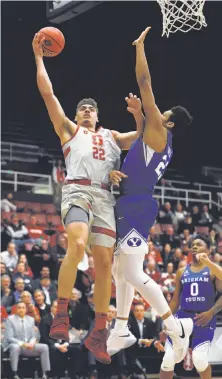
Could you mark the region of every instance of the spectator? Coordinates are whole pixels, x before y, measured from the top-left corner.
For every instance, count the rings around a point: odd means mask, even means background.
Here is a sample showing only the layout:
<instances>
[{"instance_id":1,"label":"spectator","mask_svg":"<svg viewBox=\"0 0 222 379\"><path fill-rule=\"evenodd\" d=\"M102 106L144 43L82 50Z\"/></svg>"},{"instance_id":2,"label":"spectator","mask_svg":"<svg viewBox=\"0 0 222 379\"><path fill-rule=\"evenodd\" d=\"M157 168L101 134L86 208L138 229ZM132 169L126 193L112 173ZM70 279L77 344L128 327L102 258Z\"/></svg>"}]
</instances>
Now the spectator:
<instances>
[{"instance_id":1,"label":"spectator","mask_svg":"<svg viewBox=\"0 0 222 379\"><path fill-rule=\"evenodd\" d=\"M1 276L10 274L7 269L5 263L1 262L0 263L0 272Z\"/></svg>"},{"instance_id":2,"label":"spectator","mask_svg":"<svg viewBox=\"0 0 222 379\"><path fill-rule=\"evenodd\" d=\"M158 341L158 332L155 323L145 317L145 309L143 304L141 302L134 307L133 316L129 318L129 323L130 329L133 334L137 339L137 342L132 346L126 349L126 354L128 358L128 363L131 367L130 368L131 374L135 372L135 367L134 363L136 358L140 359L140 357L155 356L157 355L157 350L158 352L160 348L163 352L163 347Z\"/></svg>"},{"instance_id":3,"label":"spectator","mask_svg":"<svg viewBox=\"0 0 222 379\"><path fill-rule=\"evenodd\" d=\"M7 319L8 315L6 308L4 306L0 306L0 320L3 322Z\"/></svg>"},{"instance_id":4,"label":"spectator","mask_svg":"<svg viewBox=\"0 0 222 379\"><path fill-rule=\"evenodd\" d=\"M181 248L176 248L174 251L174 253L172 258L172 262L175 268L176 271L178 268L179 262L184 259L183 254Z\"/></svg>"},{"instance_id":5,"label":"spectator","mask_svg":"<svg viewBox=\"0 0 222 379\"><path fill-rule=\"evenodd\" d=\"M37 219L35 215L31 215L30 218L29 224L27 226L29 238L33 240L31 241L35 244L41 245L41 241L44 237L45 239L45 235L42 227L38 226Z\"/></svg>"},{"instance_id":6,"label":"spectator","mask_svg":"<svg viewBox=\"0 0 222 379\"><path fill-rule=\"evenodd\" d=\"M167 272L161 274L161 281L162 289L164 293L168 292L169 293L173 293L175 289L176 281L176 274L172 271L174 271L174 266L172 262L169 262L167 265Z\"/></svg>"},{"instance_id":7,"label":"spectator","mask_svg":"<svg viewBox=\"0 0 222 379\"><path fill-rule=\"evenodd\" d=\"M13 292L15 303L17 303L21 301L21 296L25 289L25 284L23 279L18 277L15 281L15 291Z\"/></svg>"},{"instance_id":8,"label":"spectator","mask_svg":"<svg viewBox=\"0 0 222 379\"><path fill-rule=\"evenodd\" d=\"M28 231L21 220L18 220L18 218L17 214L13 214L11 217L11 223L6 227L8 235L12 238L12 242L14 242L17 248L18 248L25 243L28 238Z\"/></svg>"},{"instance_id":9,"label":"spectator","mask_svg":"<svg viewBox=\"0 0 222 379\"><path fill-rule=\"evenodd\" d=\"M178 229L178 232L179 234L183 233L184 230L189 230L189 231L192 235L194 232L194 227L192 218L188 213L185 217L185 218L184 222L181 223Z\"/></svg>"},{"instance_id":10,"label":"spectator","mask_svg":"<svg viewBox=\"0 0 222 379\"><path fill-rule=\"evenodd\" d=\"M222 255L218 253L215 253L214 256L214 261L217 265L222 266Z\"/></svg>"},{"instance_id":11,"label":"spectator","mask_svg":"<svg viewBox=\"0 0 222 379\"><path fill-rule=\"evenodd\" d=\"M52 270L53 267L55 270L55 265L52 257L48 242L48 241L44 239L42 240L41 241L41 246L35 245L33 246L29 262L35 277L38 277L40 272L43 266L47 266L48 267Z\"/></svg>"},{"instance_id":12,"label":"spectator","mask_svg":"<svg viewBox=\"0 0 222 379\"><path fill-rule=\"evenodd\" d=\"M212 214L210 213L207 205L203 205L201 215L201 219L200 217L199 224L202 226L206 226L211 227L213 223L214 220Z\"/></svg>"},{"instance_id":13,"label":"spectator","mask_svg":"<svg viewBox=\"0 0 222 379\"><path fill-rule=\"evenodd\" d=\"M12 272L15 268L17 264L18 260L18 256L16 250L15 244L13 242L9 242L7 246L7 250L1 253L1 261L6 264L7 269L11 271Z\"/></svg>"},{"instance_id":14,"label":"spectator","mask_svg":"<svg viewBox=\"0 0 222 379\"><path fill-rule=\"evenodd\" d=\"M187 212L183 210L183 207L181 203L178 203L176 206L176 208L174 212L175 218L178 226L182 221L184 221L185 215L186 217Z\"/></svg>"},{"instance_id":15,"label":"spectator","mask_svg":"<svg viewBox=\"0 0 222 379\"><path fill-rule=\"evenodd\" d=\"M29 277L33 278L33 273L31 269L28 264L27 258L25 254L21 254L19 257L19 262L17 263L24 263L25 267L25 275L29 276ZM17 267L14 272L15 274L17 271Z\"/></svg>"},{"instance_id":16,"label":"spectator","mask_svg":"<svg viewBox=\"0 0 222 379\"><path fill-rule=\"evenodd\" d=\"M1 278L1 305L5 307L8 313L12 312L11 311L12 306L14 303L14 297L11 288L11 280L9 276L7 275L3 275Z\"/></svg>"},{"instance_id":17,"label":"spectator","mask_svg":"<svg viewBox=\"0 0 222 379\"><path fill-rule=\"evenodd\" d=\"M209 233L209 237L211 246L213 249L211 250L215 251L217 246L216 233L214 229L211 229Z\"/></svg>"},{"instance_id":18,"label":"spectator","mask_svg":"<svg viewBox=\"0 0 222 379\"><path fill-rule=\"evenodd\" d=\"M163 262L160 252L154 245L152 241L149 241L148 244L148 253L145 257L145 259L153 258L156 262L156 263L159 264L157 265L162 267L163 263Z\"/></svg>"},{"instance_id":19,"label":"spectator","mask_svg":"<svg viewBox=\"0 0 222 379\"><path fill-rule=\"evenodd\" d=\"M168 202L167 201L164 205L164 206L160 214L161 219L160 223L163 224L173 224L173 220L175 220L174 214L173 213L171 209L171 204Z\"/></svg>"},{"instance_id":20,"label":"spectator","mask_svg":"<svg viewBox=\"0 0 222 379\"><path fill-rule=\"evenodd\" d=\"M50 313L50 307L45 301L45 296L42 290L38 289L36 291L35 289L34 295L35 305L39 312L41 318Z\"/></svg>"},{"instance_id":21,"label":"spectator","mask_svg":"<svg viewBox=\"0 0 222 379\"><path fill-rule=\"evenodd\" d=\"M25 274L25 264L21 262L17 264L16 269L16 273L13 274L12 279L15 284L16 279L18 278L22 278L24 280L25 286L26 289L32 292L33 287L33 283L32 278L28 275Z\"/></svg>"},{"instance_id":22,"label":"spectator","mask_svg":"<svg viewBox=\"0 0 222 379\"><path fill-rule=\"evenodd\" d=\"M150 257L145 265L145 273L151 277L155 282L159 283L161 277L160 273L157 269L157 265L154 259Z\"/></svg>"},{"instance_id":23,"label":"spectator","mask_svg":"<svg viewBox=\"0 0 222 379\"><path fill-rule=\"evenodd\" d=\"M31 294L27 291L24 291L21 295L21 302L23 302L26 306L26 314L29 316L34 318L36 324L38 324L40 321L40 315L38 309L34 306L33 301ZM16 313L17 305L17 304L12 307L11 313L14 314Z\"/></svg>"},{"instance_id":24,"label":"spectator","mask_svg":"<svg viewBox=\"0 0 222 379\"><path fill-rule=\"evenodd\" d=\"M214 230L218 233L222 233L222 216L220 216L217 223L216 221L213 225Z\"/></svg>"},{"instance_id":25,"label":"spectator","mask_svg":"<svg viewBox=\"0 0 222 379\"><path fill-rule=\"evenodd\" d=\"M63 162L60 160L58 160L57 166L53 166L52 176L53 182L53 190L54 196L53 201L55 206L58 211L60 211L61 200L62 192L62 187L64 183L65 179L65 170L63 166Z\"/></svg>"},{"instance_id":26,"label":"spectator","mask_svg":"<svg viewBox=\"0 0 222 379\"><path fill-rule=\"evenodd\" d=\"M160 247L161 245L161 241L160 236L156 231L155 227L154 226L150 228L149 237L149 242L153 242L153 243L156 247Z\"/></svg>"},{"instance_id":27,"label":"spectator","mask_svg":"<svg viewBox=\"0 0 222 379\"><path fill-rule=\"evenodd\" d=\"M67 238L62 234L60 234L59 237L58 244L51 249L51 254L55 262L59 262L60 265L62 261L65 256L67 247Z\"/></svg>"},{"instance_id":28,"label":"spectator","mask_svg":"<svg viewBox=\"0 0 222 379\"><path fill-rule=\"evenodd\" d=\"M47 344L49 348L50 353L50 357L52 368L52 373L53 377L63 377L66 369L68 365L68 357L71 357L69 370L69 374L72 379L76 378L76 374L78 370L81 363L80 352L80 348L79 344L71 344L68 342L63 342L60 340L56 341L49 336L49 334L53 319L55 316L57 308L57 301L53 301L51 308L51 312L42 318L40 325L41 342Z\"/></svg>"},{"instance_id":29,"label":"spectator","mask_svg":"<svg viewBox=\"0 0 222 379\"><path fill-rule=\"evenodd\" d=\"M199 225L199 222L201 217L199 209L199 207L195 205L195 206L192 207L192 213L191 213L193 225L195 226Z\"/></svg>"},{"instance_id":30,"label":"spectator","mask_svg":"<svg viewBox=\"0 0 222 379\"><path fill-rule=\"evenodd\" d=\"M45 300L46 304L51 305L52 301L56 300L57 296L57 291L56 293L55 288L51 282L51 279L46 277L44 277L40 279L40 288L44 294L45 296Z\"/></svg>"},{"instance_id":31,"label":"spectator","mask_svg":"<svg viewBox=\"0 0 222 379\"><path fill-rule=\"evenodd\" d=\"M182 244L187 243L189 244L191 240L193 237L193 235L191 235L189 229L184 229L182 235L181 233L180 237Z\"/></svg>"},{"instance_id":32,"label":"spectator","mask_svg":"<svg viewBox=\"0 0 222 379\"><path fill-rule=\"evenodd\" d=\"M8 193L6 197L6 198L1 200L1 209L3 212L7 212L7 213L12 211L15 212L17 208L15 204L14 203L13 199L13 195L12 193Z\"/></svg>"},{"instance_id":33,"label":"spectator","mask_svg":"<svg viewBox=\"0 0 222 379\"><path fill-rule=\"evenodd\" d=\"M178 236L175 236L175 232L173 226L169 226L164 234L160 236L161 240L161 244L164 246L166 244L170 244L172 248L175 248L180 246L180 240Z\"/></svg>"},{"instance_id":34,"label":"spectator","mask_svg":"<svg viewBox=\"0 0 222 379\"><path fill-rule=\"evenodd\" d=\"M173 254L171 246L168 242L166 245L165 243L162 253L162 257L164 264L164 268L166 269L168 262L171 262L173 257Z\"/></svg>"},{"instance_id":35,"label":"spectator","mask_svg":"<svg viewBox=\"0 0 222 379\"><path fill-rule=\"evenodd\" d=\"M40 280L43 278L47 278L51 279L51 272L49 268L50 267L44 266L43 266L40 272L40 278L35 279L34 282L33 287L34 285L34 289L39 289L40 287ZM54 281L51 281L51 285L52 285L55 291L56 291L56 287L57 288Z\"/></svg>"},{"instance_id":36,"label":"spectator","mask_svg":"<svg viewBox=\"0 0 222 379\"><path fill-rule=\"evenodd\" d=\"M84 272L88 277L91 282L95 282L95 273L94 260L92 256L89 256L88 258L88 262L89 268L85 271Z\"/></svg>"},{"instance_id":37,"label":"spectator","mask_svg":"<svg viewBox=\"0 0 222 379\"><path fill-rule=\"evenodd\" d=\"M14 379L19 379L17 372L18 367L19 355L28 356L39 356L41 361L41 365L43 374L42 378L45 379L47 378L46 373L50 371L49 350L47 345L43 344L37 343L37 337L33 318L26 315L26 306L22 301L16 305L16 311L14 315L9 316L6 323L5 332L5 339L4 350L9 350L10 356L10 361Z\"/></svg>"}]
</instances>

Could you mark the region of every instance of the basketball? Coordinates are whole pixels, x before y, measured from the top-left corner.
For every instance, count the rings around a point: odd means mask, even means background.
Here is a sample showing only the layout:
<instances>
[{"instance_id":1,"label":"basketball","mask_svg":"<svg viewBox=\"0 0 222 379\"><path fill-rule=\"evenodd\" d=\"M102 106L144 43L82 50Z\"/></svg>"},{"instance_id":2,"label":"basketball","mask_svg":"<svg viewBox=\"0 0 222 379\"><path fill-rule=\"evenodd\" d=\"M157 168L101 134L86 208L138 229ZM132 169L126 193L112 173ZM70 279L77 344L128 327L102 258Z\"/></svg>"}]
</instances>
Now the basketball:
<instances>
[{"instance_id":1,"label":"basketball","mask_svg":"<svg viewBox=\"0 0 222 379\"><path fill-rule=\"evenodd\" d=\"M58 29L54 27L46 27L42 29L38 32L45 36L45 39L42 46L44 56L49 57L53 57L58 55L63 49L65 45L65 39L63 33Z\"/></svg>"}]
</instances>

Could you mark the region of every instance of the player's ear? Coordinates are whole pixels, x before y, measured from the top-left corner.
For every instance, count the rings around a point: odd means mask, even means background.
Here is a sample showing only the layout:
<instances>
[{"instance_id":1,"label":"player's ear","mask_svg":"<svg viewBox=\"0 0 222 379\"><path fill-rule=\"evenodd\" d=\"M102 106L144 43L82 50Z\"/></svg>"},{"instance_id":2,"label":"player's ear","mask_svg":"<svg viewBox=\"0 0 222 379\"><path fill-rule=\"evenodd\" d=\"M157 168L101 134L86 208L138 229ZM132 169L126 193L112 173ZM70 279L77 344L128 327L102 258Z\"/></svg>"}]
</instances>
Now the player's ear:
<instances>
[{"instance_id":1,"label":"player's ear","mask_svg":"<svg viewBox=\"0 0 222 379\"><path fill-rule=\"evenodd\" d=\"M166 124L167 128L168 128L172 129L175 125L175 123L171 121L168 121Z\"/></svg>"}]
</instances>

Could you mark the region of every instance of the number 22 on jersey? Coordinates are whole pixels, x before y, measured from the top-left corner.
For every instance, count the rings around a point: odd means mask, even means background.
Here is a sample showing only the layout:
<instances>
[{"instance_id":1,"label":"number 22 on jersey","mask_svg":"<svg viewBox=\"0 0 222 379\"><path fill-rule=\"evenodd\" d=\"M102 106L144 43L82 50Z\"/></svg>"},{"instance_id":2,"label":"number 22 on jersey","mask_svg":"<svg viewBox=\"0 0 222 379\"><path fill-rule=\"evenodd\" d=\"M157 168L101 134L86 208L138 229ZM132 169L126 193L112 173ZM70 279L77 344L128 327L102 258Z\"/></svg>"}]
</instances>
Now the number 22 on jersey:
<instances>
[{"instance_id":1,"label":"number 22 on jersey","mask_svg":"<svg viewBox=\"0 0 222 379\"><path fill-rule=\"evenodd\" d=\"M103 137L100 135L92 135L92 142L93 146L92 148L93 154L93 158L97 160L101 160L105 161L105 151L103 147Z\"/></svg>"}]
</instances>

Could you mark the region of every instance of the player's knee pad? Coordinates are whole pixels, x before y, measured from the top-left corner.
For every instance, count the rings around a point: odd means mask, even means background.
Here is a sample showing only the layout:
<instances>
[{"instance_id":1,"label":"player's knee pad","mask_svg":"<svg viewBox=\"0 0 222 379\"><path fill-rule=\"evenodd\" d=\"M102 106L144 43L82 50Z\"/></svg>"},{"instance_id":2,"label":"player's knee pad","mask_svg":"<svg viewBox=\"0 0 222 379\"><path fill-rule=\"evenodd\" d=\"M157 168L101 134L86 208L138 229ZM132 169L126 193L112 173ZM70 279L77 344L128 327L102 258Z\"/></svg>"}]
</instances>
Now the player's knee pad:
<instances>
[{"instance_id":1,"label":"player's knee pad","mask_svg":"<svg viewBox=\"0 0 222 379\"><path fill-rule=\"evenodd\" d=\"M198 346L194 349L192 353L192 357L193 363L195 367L198 372L204 372L207 368L209 364L208 359L209 344L207 343L201 346Z\"/></svg>"},{"instance_id":2,"label":"player's knee pad","mask_svg":"<svg viewBox=\"0 0 222 379\"><path fill-rule=\"evenodd\" d=\"M174 365L175 367L174 358L174 353L173 348L168 341L167 343L166 341L165 348L165 352L161 366L161 369L164 371L174 371Z\"/></svg>"}]
</instances>

